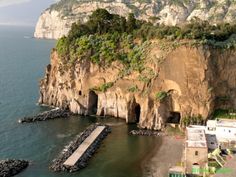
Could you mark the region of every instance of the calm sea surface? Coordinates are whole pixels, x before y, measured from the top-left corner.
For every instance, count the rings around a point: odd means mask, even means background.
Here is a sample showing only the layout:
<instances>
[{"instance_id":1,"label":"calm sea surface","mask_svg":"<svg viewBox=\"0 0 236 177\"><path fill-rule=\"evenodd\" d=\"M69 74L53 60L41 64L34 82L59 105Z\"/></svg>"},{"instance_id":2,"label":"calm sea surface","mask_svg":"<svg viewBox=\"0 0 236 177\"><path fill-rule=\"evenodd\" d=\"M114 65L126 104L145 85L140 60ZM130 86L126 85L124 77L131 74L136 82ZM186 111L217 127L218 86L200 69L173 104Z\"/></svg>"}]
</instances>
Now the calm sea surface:
<instances>
[{"instance_id":1,"label":"calm sea surface","mask_svg":"<svg viewBox=\"0 0 236 177\"><path fill-rule=\"evenodd\" d=\"M136 126L127 126L123 120L112 118L98 118L75 116L65 120L61 119L31 124L18 124L17 120L23 116L36 114L47 109L36 105L38 97L38 80L43 77L45 67L49 62L50 49L55 45L55 41L51 40L39 40L27 37L33 36L33 28L27 27L12 27L0 26L0 159L12 158L21 159L25 159L31 161L31 165L22 173L17 177L113 177L142 177L141 165L147 155L153 148L157 139L153 137L136 137L128 136L128 132ZM103 142L100 148L93 158L89 162L89 166L81 171L72 174L62 173L54 173L48 170L48 166L51 162L69 141L82 131L89 125L95 122L109 123L112 127L112 132Z\"/></svg>"}]
</instances>

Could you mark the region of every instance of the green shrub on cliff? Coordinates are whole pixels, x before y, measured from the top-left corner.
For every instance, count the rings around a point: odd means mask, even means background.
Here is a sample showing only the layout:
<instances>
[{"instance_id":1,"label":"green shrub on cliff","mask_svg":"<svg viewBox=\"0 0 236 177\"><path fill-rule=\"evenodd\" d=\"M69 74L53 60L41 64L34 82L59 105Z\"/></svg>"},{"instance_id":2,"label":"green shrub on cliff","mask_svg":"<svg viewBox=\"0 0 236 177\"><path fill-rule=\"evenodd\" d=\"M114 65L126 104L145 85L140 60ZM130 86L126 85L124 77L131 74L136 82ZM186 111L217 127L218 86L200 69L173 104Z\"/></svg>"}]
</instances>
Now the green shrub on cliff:
<instances>
[{"instance_id":1,"label":"green shrub on cliff","mask_svg":"<svg viewBox=\"0 0 236 177\"><path fill-rule=\"evenodd\" d=\"M192 45L210 45L219 48L232 48L236 47L236 25L225 24L211 25L207 22L196 18L191 21L192 22L181 27L174 26L156 25L135 19L134 15L130 14L127 20L119 15L111 14L106 9L98 9L93 12L88 21L84 24L73 24L67 38L66 36L58 40L56 47L59 54L66 64L67 63L74 64L78 58L85 59L89 59L93 62L101 65L105 67L117 59L123 63L127 70L134 70L142 72L143 68L143 48L145 40L156 39L164 39L173 44L168 50L173 50L182 44L178 40L193 40Z\"/></svg>"},{"instance_id":2,"label":"green shrub on cliff","mask_svg":"<svg viewBox=\"0 0 236 177\"><path fill-rule=\"evenodd\" d=\"M133 86L132 86L128 88L128 91L133 93L136 92L140 91L137 85Z\"/></svg>"},{"instance_id":3,"label":"green shrub on cliff","mask_svg":"<svg viewBox=\"0 0 236 177\"><path fill-rule=\"evenodd\" d=\"M73 24L68 36L70 41L83 35L112 33L116 32L121 33L127 33L132 35L136 38L151 39L153 38L158 39L169 39L173 40L178 39L195 39L200 40L223 41L229 39L232 35L236 33L236 24L231 24L225 23L214 25L209 24L209 22L200 20L199 18L195 18L185 25L181 27L174 26L158 25L160 24L155 25L149 22L142 21L135 19L134 14L129 14L127 21L125 18L115 14L110 14L107 10L103 9L96 9L90 17L88 22L84 24Z\"/></svg>"},{"instance_id":4,"label":"green shrub on cliff","mask_svg":"<svg viewBox=\"0 0 236 177\"><path fill-rule=\"evenodd\" d=\"M97 10L93 12L88 21L84 24L76 23L72 24L71 30L70 31L68 35L68 40L71 42L84 35L98 34L100 35L110 33L112 34L117 32L118 33L122 33L126 32L127 33L131 33L135 30L139 28L142 23L141 22L141 21L136 20L133 14L130 14L127 21L124 17L114 14L110 14L107 10L103 9L97 9Z\"/></svg>"},{"instance_id":5,"label":"green shrub on cliff","mask_svg":"<svg viewBox=\"0 0 236 177\"><path fill-rule=\"evenodd\" d=\"M78 38L72 43L67 44L67 38L62 38L58 41L57 46L58 53L61 57L63 63L71 65L75 64L75 62L86 59L90 61L103 67L108 67L112 62L117 60L121 62L124 66L126 68L131 71L136 71L140 72L144 69L143 64L145 52L145 48L147 45L147 43L143 43L139 44L135 43L133 38L129 35L125 33L123 34L116 33L110 34L112 33L107 33L101 35L97 34L91 35L85 35Z\"/></svg>"},{"instance_id":6,"label":"green shrub on cliff","mask_svg":"<svg viewBox=\"0 0 236 177\"><path fill-rule=\"evenodd\" d=\"M161 92L157 92L155 96L156 98L157 99L155 100L162 101L168 96L168 93L164 91L159 91Z\"/></svg>"},{"instance_id":7,"label":"green shrub on cliff","mask_svg":"<svg viewBox=\"0 0 236 177\"><path fill-rule=\"evenodd\" d=\"M199 115L197 116L187 116L182 118L181 121L181 126L186 127L190 125L204 125L205 121L202 117L203 116Z\"/></svg>"},{"instance_id":8,"label":"green shrub on cliff","mask_svg":"<svg viewBox=\"0 0 236 177\"><path fill-rule=\"evenodd\" d=\"M68 41L68 38L64 37L60 38L57 42L56 47L58 54L62 57L66 57L69 52L69 48L70 44Z\"/></svg>"},{"instance_id":9,"label":"green shrub on cliff","mask_svg":"<svg viewBox=\"0 0 236 177\"><path fill-rule=\"evenodd\" d=\"M215 110L215 111L213 115L213 119L215 119L220 118L218 119L222 118L220 119L224 118L231 119L236 119L236 110L232 109L227 110L225 109L219 109Z\"/></svg>"},{"instance_id":10,"label":"green shrub on cliff","mask_svg":"<svg viewBox=\"0 0 236 177\"><path fill-rule=\"evenodd\" d=\"M86 35L90 33L90 30L88 26L86 25L73 23L70 31L68 35L68 41L72 41L71 42L79 38L84 35Z\"/></svg>"},{"instance_id":11,"label":"green shrub on cliff","mask_svg":"<svg viewBox=\"0 0 236 177\"><path fill-rule=\"evenodd\" d=\"M106 92L109 88L113 87L114 83L115 82L108 82L106 83L105 83L97 87L95 87L91 90L102 92Z\"/></svg>"}]
</instances>

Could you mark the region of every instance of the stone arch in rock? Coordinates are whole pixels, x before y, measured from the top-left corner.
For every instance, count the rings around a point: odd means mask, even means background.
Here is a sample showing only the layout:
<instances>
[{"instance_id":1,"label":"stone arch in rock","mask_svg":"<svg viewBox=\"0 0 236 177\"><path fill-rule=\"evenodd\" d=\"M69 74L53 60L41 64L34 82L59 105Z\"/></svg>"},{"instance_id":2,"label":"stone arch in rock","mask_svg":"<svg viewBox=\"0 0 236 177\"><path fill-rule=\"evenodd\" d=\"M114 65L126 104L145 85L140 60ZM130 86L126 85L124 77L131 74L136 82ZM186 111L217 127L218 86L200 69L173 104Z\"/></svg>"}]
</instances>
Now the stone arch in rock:
<instances>
[{"instance_id":1,"label":"stone arch in rock","mask_svg":"<svg viewBox=\"0 0 236 177\"><path fill-rule=\"evenodd\" d=\"M175 81L171 80L165 80L164 82L165 86L165 89L170 91L173 90L173 91L177 91L179 95L183 95L182 94L179 84L178 85Z\"/></svg>"},{"instance_id":2,"label":"stone arch in rock","mask_svg":"<svg viewBox=\"0 0 236 177\"><path fill-rule=\"evenodd\" d=\"M173 112L180 112L180 108L179 99L180 95L178 91L173 89L169 89L167 93L168 93L168 97L169 107Z\"/></svg>"},{"instance_id":3,"label":"stone arch in rock","mask_svg":"<svg viewBox=\"0 0 236 177\"><path fill-rule=\"evenodd\" d=\"M89 115L93 115L97 114L98 102L98 96L94 91L90 90L88 96L88 113Z\"/></svg>"},{"instance_id":4,"label":"stone arch in rock","mask_svg":"<svg viewBox=\"0 0 236 177\"><path fill-rule=\"evenodd\" d=\"M179 124L181 119L181 114L180 107L178 99L179 99L179 92L177 90L171 89L169 90L168 91L168 96L166 105L167 107L167 112L168 110L167 115L168 115L166 119L166 122L169 123Z\"/></svg>"},{"instance_id":5,"label":"stone arch in rock","mask_svg":"<svg viewBox=\"0 0 236 177\"><path fill-rule=\"evenodd\" d=\"M164 123L174 123L178 124L180 122L181 118L181 111L179 102L179 98L181 94L181 91L179 85L175 82L170 80L166 80L168 81L165 81L165 85L164 89L167 93L168 96L160 103L162 107L161 111L162 115L162 119ZM160 113L160 110L159 111Z\"/></svg>"}]
</instances>

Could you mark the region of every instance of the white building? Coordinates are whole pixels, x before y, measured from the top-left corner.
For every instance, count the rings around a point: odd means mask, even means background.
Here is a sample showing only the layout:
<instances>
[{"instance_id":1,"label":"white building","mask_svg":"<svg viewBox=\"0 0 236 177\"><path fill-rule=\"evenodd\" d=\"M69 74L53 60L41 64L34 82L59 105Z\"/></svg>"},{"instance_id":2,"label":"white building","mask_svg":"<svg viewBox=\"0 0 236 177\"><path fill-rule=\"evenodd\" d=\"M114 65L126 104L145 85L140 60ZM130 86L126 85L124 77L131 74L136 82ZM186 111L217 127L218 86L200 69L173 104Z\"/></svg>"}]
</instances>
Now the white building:
<instances>
[{"instance_id":1,"label":"white building","mask_svg":"<svg viewBox=\"0 0 236 177\"><path fill-rule=\"evenodd\" d=\"M187 174L191 174L204 175L204 169L207 169L208 165L208 153L218 148L219 146L223 148L236 148L236 120L226 119L222 119L218 120L207 120L207 126L203 126L191 125L186 128L185 154L185 170Z\"/></svg>"},{"instance_id":2,"label":"white building","mask_svg":"<svg viewBox=\"0 0 236 177\"><path fill-rule=\"evenodd\" d=\"M185 151L185 166L186 174L193 174L200 175L204 174L204 169L207 169L208 163L208 149L206 136L205 131L205 126L190 126L186 128L186 132Z\"/></svg>"},{"instance_id":3,"label":"white building","mask_svg":"<svg viewBox=\"0 0 236 177\"><path fill-rule=\"evenodd\" d=\"M206 130L206 134L215 135L217 140L220 143L218 144L227 143L236 144L236 120L226 119L220 119L218 120L208 120L207 123Z\"/></svg>"}]
</instances>

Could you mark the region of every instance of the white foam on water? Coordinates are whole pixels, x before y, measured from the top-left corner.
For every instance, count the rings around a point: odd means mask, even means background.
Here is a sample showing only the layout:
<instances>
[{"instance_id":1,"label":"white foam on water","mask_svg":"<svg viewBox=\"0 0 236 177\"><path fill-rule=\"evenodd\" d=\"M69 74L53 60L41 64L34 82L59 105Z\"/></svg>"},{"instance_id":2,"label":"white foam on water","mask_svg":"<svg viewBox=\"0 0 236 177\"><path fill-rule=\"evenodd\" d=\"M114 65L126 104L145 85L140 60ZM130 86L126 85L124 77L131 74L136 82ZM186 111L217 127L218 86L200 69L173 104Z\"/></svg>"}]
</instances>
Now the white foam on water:
<instances>
[{"instance_id":1,"label":"white foam on water","mask_svg":"<svg viewBox=\"0 0 236 177\"><path fill-rule=\"evenodd\" d=\"M57 138L65 138L71 136L71 134L57 134L57 136L56 134Z\"/></svg>"}]
</instances>

